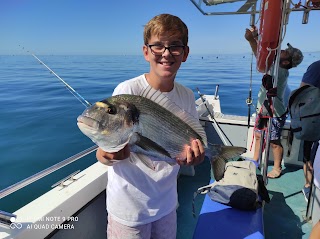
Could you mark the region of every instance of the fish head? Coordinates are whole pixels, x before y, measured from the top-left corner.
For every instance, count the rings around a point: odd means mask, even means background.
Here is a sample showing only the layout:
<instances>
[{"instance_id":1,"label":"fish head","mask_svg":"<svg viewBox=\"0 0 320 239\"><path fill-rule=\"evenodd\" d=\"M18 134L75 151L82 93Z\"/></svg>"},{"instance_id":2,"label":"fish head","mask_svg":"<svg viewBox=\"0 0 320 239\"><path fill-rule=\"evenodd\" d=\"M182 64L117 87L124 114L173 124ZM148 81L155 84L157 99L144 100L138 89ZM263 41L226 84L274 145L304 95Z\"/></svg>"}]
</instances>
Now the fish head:
<instances>
[{"instance_id":1,"label":"fish head","mask_svg":"<svg viewBox=\"0 0 320 239\"><path fill-rule=\"evenodd\" d=\"M93 105L85 110L77 119L77 124L80 130L102 149L108 152L116 152L120 150L128 143L133 132L139 120L139 112L135 105L125 101L117 100L117 97L110 97L110 98L97 102Z\"/></svg>"}]
</instances>

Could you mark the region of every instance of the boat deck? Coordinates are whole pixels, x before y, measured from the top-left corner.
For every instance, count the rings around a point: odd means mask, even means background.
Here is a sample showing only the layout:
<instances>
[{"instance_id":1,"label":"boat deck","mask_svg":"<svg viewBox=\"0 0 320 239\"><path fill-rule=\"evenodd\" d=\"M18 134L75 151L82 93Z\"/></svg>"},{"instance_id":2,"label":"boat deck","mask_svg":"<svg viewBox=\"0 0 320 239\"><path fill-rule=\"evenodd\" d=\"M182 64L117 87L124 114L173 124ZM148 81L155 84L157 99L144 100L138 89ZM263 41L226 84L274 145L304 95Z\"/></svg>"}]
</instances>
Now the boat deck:
<instances>
[{"instance_id":1,"label":"boat deck","mask_svg":"<svg viewBox=\"0 0 320 239\"><path fill-rule=\"evenodd\" d=\"M306 221L305 218L307 207L307 203L301 191L304 184L304 177L303 170L288 166L284 168L282 176L277 179L270 179L267 186L271 200L270 203L265 205L264 211L265 233L265 238L301 238L305 239L309 238L312 226L312 221ZM271 170L270 165L268 170Z\"/></svg>"},{"instance_id":2,"label":"boat deck","mask_svg":"<svg viewBox=\"0 0 320 239\"><path fill-rule=\"evenodd\" d=\"M178 184L179 206L177 212L178 227L177 230L177 239L185 239L192 238L195 227L196 227L198 216L200 212L204 199L204 195L198 195L195 199L195 212L197 217L193 217L192 208L192 202L194 194L198 188L204 186L208 184L210 180L210 171L211 167L209 162L210 161L206 159L203 163L195 167L195 176L187 176L181 175L178 179Z\"/></svg>"},{"instance_id":3,"label":"boat deck","mask_svg":"<svg viewBox=\"0 0 320 239\"><path fill-rule=\"evenodd\" d=\"M301 191L304 183L303 170L299 168L290 166L286 166L281 177L277 179L270 179L267 186L271 200L270 203L266 203L264 209L264 234L266 239L270 238L274 239L293 238L301 238L305 239L309 238L310 233L312 226L312 222L305 219L307 204ZM193 233L197 223L197 218L192 217L192 202L193 194L197 189L197 188L208 184L210 180L210 165L207 159L203 164L195 167L196 173L195 177L185 176L180 176L178 180L179 203L180 205L177 212L178 220L178 228L177 239L187 239L193 237ZM198 217L204 199L204 195L198 195L195 200L195 210ZM269 170L271 170L271 166L269 166Z\"/></svg>"}]
</instances>

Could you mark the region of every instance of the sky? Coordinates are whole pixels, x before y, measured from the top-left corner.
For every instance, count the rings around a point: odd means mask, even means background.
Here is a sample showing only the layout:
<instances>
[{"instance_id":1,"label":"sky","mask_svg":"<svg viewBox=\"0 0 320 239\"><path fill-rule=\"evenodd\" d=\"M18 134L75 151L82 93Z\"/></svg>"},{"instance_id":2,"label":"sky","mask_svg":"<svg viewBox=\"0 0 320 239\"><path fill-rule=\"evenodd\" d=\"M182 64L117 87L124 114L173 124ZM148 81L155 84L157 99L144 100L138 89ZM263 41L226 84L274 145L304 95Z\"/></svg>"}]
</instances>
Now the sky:
<instances>
[{"instance_id":1,"label":"sky","mask_svg":"<svg viewBox=\"0 0 320 239\"><path fill-rule=\"evenodd\" d=\"M143 27L153 16L163 13L168 13L178 16L185 22L189 29L189 38L190 54L209 54L242 53L250 52L249 44L244 38L245 28L249 27L250 21L250 15L205 16L196 8L190 0L0 0L0 55L25 54L26 49L37 55L51 54L100 55L135 55L142 54L143 36ZM283 44L289 42L295 47L300 48L303 52L320 51L320 33L319 29L320 21L320 11L310 11L309 24L302 24L302 12L291 12ZM237 10L240 3L232 4L228 3L217 6L204 7L207 12Z\"/></svg>"}]
</instances>

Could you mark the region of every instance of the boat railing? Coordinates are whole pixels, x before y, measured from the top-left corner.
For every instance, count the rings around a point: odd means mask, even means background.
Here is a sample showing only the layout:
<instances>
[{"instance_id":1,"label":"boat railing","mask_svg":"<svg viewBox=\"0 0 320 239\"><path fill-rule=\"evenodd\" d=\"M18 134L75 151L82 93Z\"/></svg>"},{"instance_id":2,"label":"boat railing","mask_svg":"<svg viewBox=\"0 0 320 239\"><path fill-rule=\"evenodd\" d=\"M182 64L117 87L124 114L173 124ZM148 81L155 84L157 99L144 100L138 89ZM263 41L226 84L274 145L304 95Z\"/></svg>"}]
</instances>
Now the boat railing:
<instances>
[{"instance_id":1,"label":"boat railing","mask_svg":"<svg viewBox=\"0 0 320 239\"><path fill-rule=\"evenodd\" d=\"M71 163L72 163L97 150L98 147L99 146L95 145L74 155L60 162L41 171L31 176L12 185L0 191L0 199L1 199L21 189L34 182L39 180L44 177L64 167ZM9 225L11 224L16 216L16 215L3 211L0 210L0 224ZM63 184L63 182L78 173L81 170L79 170L64 179L59 181L59 182L54 184L52 187Z\"/></svg>"},{"instance_id":2,"label":"boat railing","mask_svg":"<svg viewBox=\"0 0 320 239\"><path fill-rule=\"evenodd\" d=\"M91 153L98 149L97 148L99 146L95 145L74 155L62 161L31 176L12 185L0 191L0 199L1 199L34 182L58 170L64 167L69 164L74 162Z\"/></svg>"},{"instance_id":3,"label":"boat railing","mask_svg":"<svg viewBox=\"0 0 320 239\"><path fill-rule=\"evenodd\" d=\"M211 11L209 12L205 10L206 7L210 7L227 3L234 3L243 1L245 0L200 0L196 2L196 0L190 0L203 15L213 16L214 15L234 15L251 14L255 14L260 12L256 10L256 5L258 0L249 0L244 3L237 11L233 11L230 9L232 11L224 12L215 11L213 12ZM248 10L251 8L250 12Z\"/></svg>"},{"instance_id":4,"label":"boat railing","mask_svg":"<svg viewBox=\"0 0 320 239\"><path fill-rule=\"evenodd\" d=\"M247 14L251 15L250 25L255 25L255 14L259 14L261 11L257 10L258 0L216 0L190 0L195 6L202 14L207 16L224 15L240 15ZM293 8L288 8L286 12L304 12L302 21L303 25L308 23L309 13L312 10L320 10L320 8L312 5L312 0L308 1L305 1L305 5L301 4L300 5L296 4ZM216 11L207 11L208 8L212 9L218 5L226 4L227 3L230 5L235 3L244 2L246 2L236 10L232 12L232 7L228 12ZM288 1L290 0L285 0Z\"/></svg>"}]
</instances>

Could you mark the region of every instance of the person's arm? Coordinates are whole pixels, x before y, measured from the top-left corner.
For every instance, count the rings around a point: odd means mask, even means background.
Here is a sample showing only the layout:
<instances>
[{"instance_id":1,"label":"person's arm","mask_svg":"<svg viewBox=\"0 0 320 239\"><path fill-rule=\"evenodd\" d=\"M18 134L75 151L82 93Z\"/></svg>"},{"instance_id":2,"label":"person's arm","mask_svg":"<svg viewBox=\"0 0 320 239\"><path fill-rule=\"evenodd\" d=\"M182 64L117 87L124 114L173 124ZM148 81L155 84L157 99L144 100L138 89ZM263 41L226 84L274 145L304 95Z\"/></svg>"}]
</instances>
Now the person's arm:
<instances>
[{"instance_id":1,"label":"person's arm","mask_svg":"<svg viewBox=\"0 0 320 239\"><path fill-rule=\"evenodd\" d=\"M311 85L310 84L303 82L301 82L300 87L307 85Z\"/></svg>"},{"instance_id":2,"label":"person's arm","mask_svg":"<svg viewBox=\"0 0 320 239\"><path fill-rule=\"evenodd\" d=\"M106 152L104 151L99 147L96 153L96 157L99 162L108 166L112 166L116 163L129 157L130 155L130 148L127 144L123 149L118 152L112 153Z\"/></svg>"},{"instance_id":3,"label":"person's arm","mask_svg":"<svg viewBox=\"0 0 320 239\"><path fill-rule=\"evenodd\" d=\"M257 39L256 41L257 30L254 28L250 29L246 29L245 34L245 38L249 43L252 50L255 56L257 55Z\"/></svg>"},{"instance_id":4,"label":"person's arm","mask_svg":"<svg viewBox=\"0 0 320 239\"><path fill-rule=\"evenodd\" d=\"M319 239L320 237L320 221L318 221L313 227L311 232L310 237L309 239Z\"/></svg>"}]
</instances>

